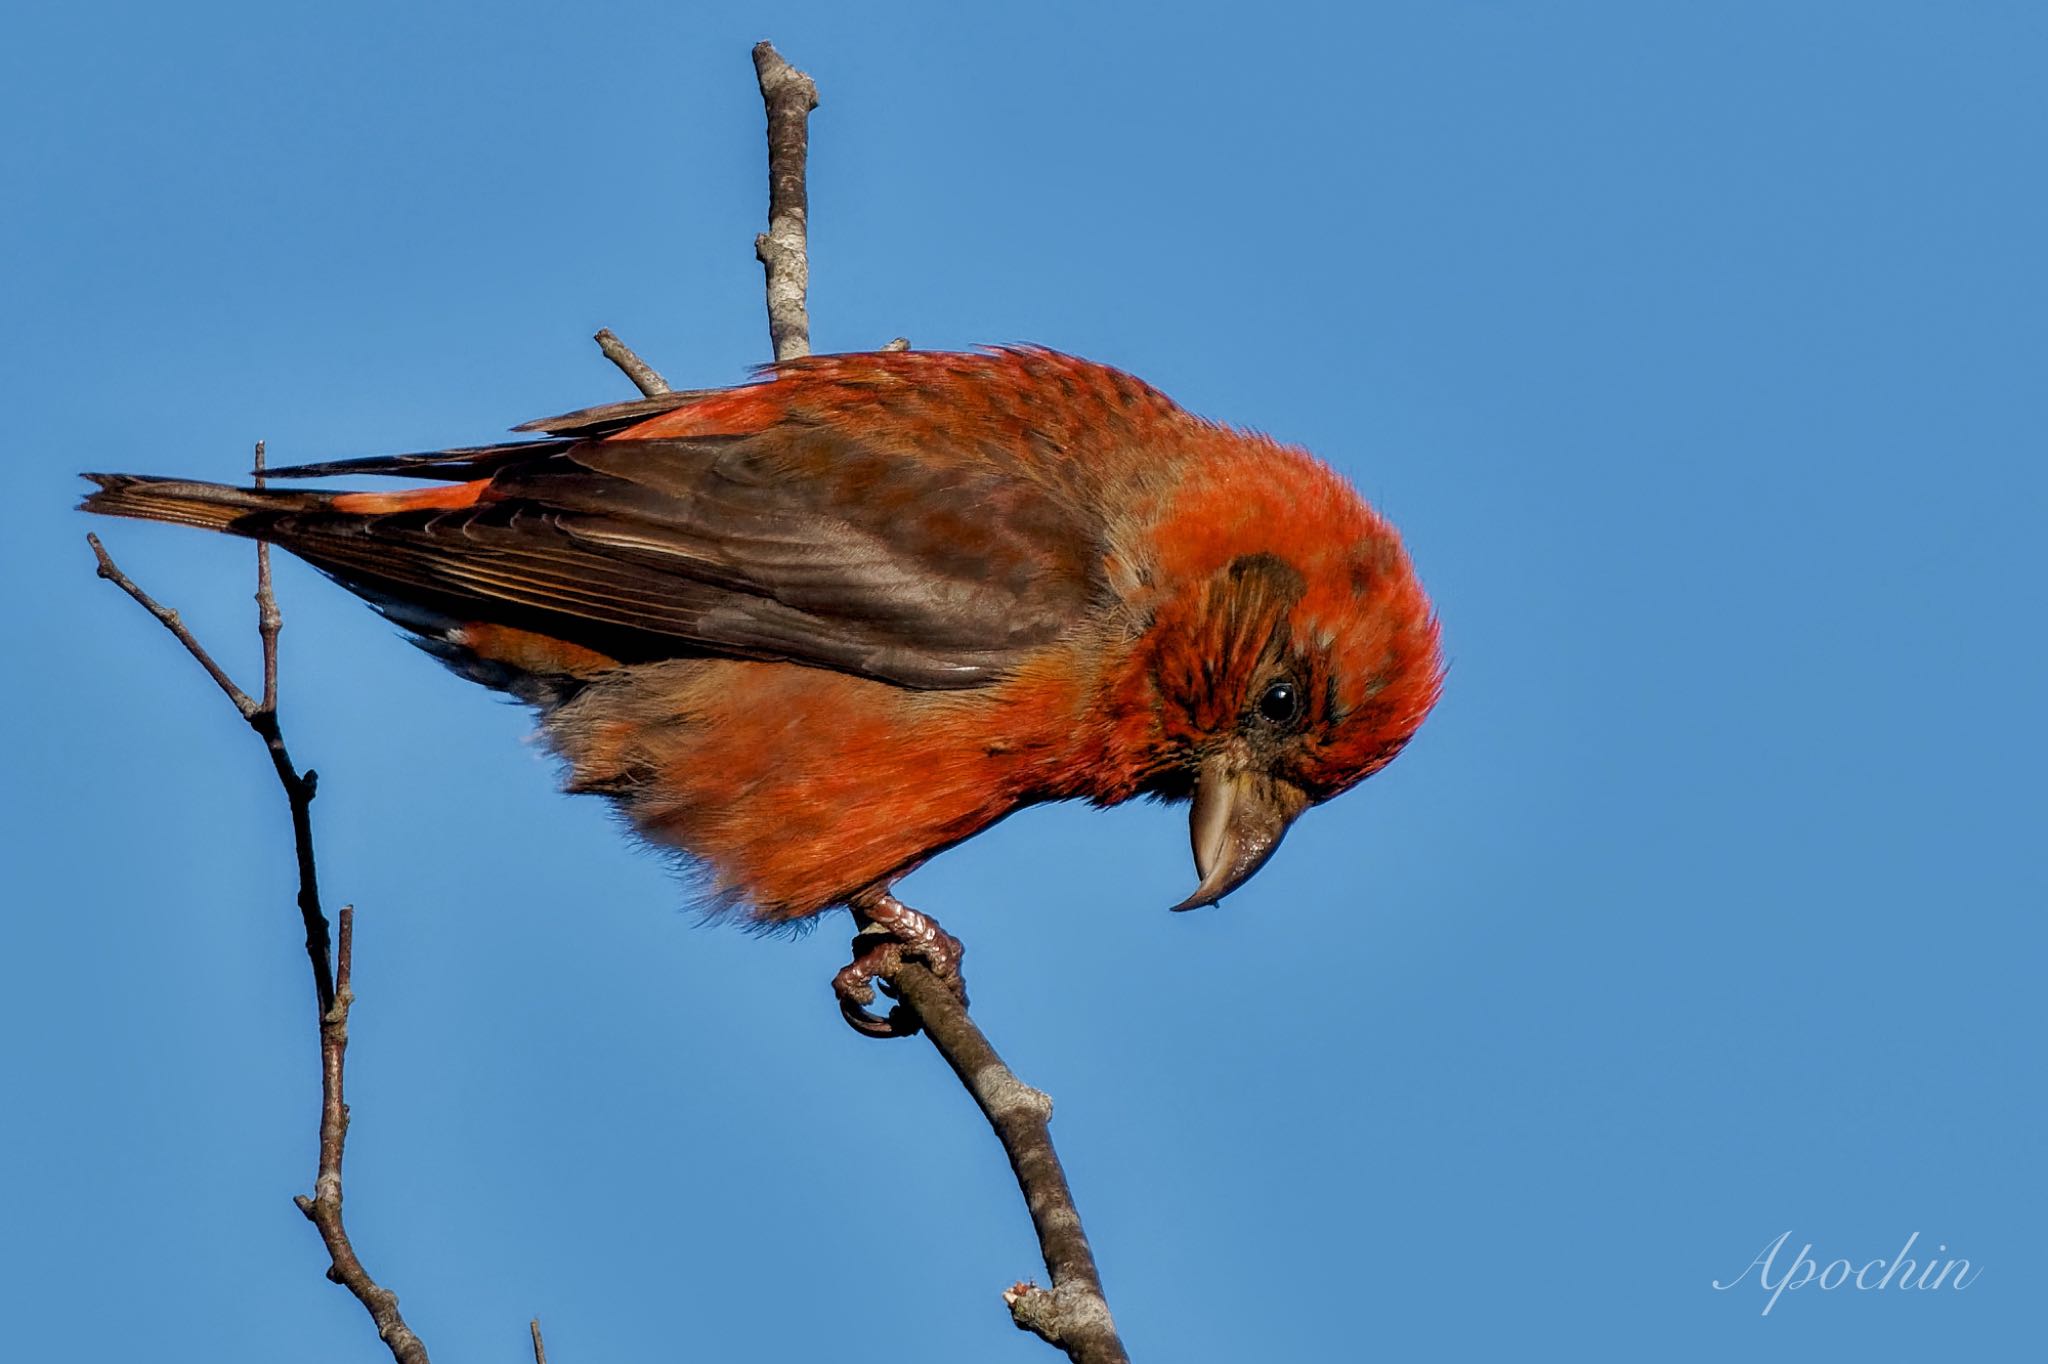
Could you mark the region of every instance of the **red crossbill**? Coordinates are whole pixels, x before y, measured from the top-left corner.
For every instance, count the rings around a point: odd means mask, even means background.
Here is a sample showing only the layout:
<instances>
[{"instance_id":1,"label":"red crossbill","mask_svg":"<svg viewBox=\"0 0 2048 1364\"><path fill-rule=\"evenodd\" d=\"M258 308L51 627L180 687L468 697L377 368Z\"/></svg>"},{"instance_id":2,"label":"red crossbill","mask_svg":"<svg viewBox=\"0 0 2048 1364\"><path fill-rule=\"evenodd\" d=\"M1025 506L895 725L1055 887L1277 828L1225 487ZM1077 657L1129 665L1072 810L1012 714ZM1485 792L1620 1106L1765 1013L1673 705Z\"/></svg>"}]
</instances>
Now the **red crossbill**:
<instances>
[{"instance_id":1,"label":"red crossbill","mask_svg":"<svg viewBox=\"0 0 2048 1364\"><path fill-rule=\"evenodd\" d=\"M1116 370L1041 349L980 353L872 353L791 360L741 388L670 393L527 424L545 439L275 470L280 479L375 473L435 481L423 490L335 493L98 474L88 510L230 531L285 547L366 599L460 673L533 703L574 791L609 795L648 839L683 850L707 871L710 903L772 926L843 906L945 972L957 965L958 943L891 895L892 885L925 860L1031 803L1079 798L1107 806L1141 795L1189 801L1198 886L1176 909L1213 903L1255 873L1300 813L1381 769L1406 745L1439 696L1442 670L1436 618L1396 533L1345 481L1304 451L1191 416L1154 389ZM851 1019L869 1028L871 959L858 959L837 980Z\"/></svg>"}]
</instances>

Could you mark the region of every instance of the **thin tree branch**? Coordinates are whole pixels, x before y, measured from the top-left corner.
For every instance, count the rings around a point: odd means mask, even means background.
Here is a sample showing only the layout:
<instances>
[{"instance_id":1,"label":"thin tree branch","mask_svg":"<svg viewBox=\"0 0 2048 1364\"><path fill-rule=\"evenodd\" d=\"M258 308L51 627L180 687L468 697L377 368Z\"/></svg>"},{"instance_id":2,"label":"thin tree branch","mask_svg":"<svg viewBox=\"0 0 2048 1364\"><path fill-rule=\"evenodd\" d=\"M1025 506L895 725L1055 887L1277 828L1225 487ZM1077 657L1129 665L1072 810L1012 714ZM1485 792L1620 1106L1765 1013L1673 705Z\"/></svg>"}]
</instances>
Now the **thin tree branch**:
<instances>
[{"instance_id":1,"label":"thin tree branch","mask_svg":"<svg viewBox=\"0 0 2048 1364\"><path fill-rule=\"evenodd\" d=\"M533 1352L535 1364L547 1364L546 1354L542 1336L541 1326L536 1316L530 1322L530 1328Z\"/></svg>"},{"instance_id":2,"label":"thin tree branch","mask_svg":"<svg viewBox=\"0 0 2048 1364\"><path fill-rule=\"evenodd\" d=\"M1006 1152L1033 1221L1053 1288L1018 1283L1005 1293L1014 1322L1065 1351L1076 1364L1129 1364L1101 1288L1099 1273L1050 1134L1051 1098L1017 1080L973 1021L959 995L921 963L899 957L887 977L985 1115ZM807 114L819 102L815 83L763 41L752 51L767 113L770 168L770 232L757 238L756 253L764 265L771 338L778 360L808 354L806 217ZM885 350L908 349L907 338L887 342Z\"/></svg>"},{"instance_id":3,"label":"thin tree branch","mask_svg":"<svg viewBox=\"0 0 2048 1364\"><path fill-rule=\"evenodd\" d=\"M396 1295L374 1281L355 1252L342 1220L342 1168L349 1117L344 1088L349 1013L355 998L351 987L354 908L348 905L340 909L335 998L321 1019L322 1095L318 1169L314 1197L298 1196L294 1201L318 1230L332 1260L327 1277L348 1289L363 1304L397 1364L429 1364L427 1349L401 1316Z\"/></svg>"},{"instance_id":4,"label":"thin tree branch","mask_svg":"<svg viewBox=\"0 0 2048 1364\"><path fill-rule=\"evenodd\" d=\"M306 932L305 944L314 979L322 1062L322 1110L315 1196L294 1201L317 1227L330 1255L329 1279L349 1289L366 1308L397 1364L428 1364L428 1351L399 1314L396 1296L373 1280L355 1253L342 1220L341 1165L348 1121L343 1085L348 1013L351 1005L353 906L341 910L339 955L332 951L329 924L320 902L309 809L317 791L317 773L295 768L277 719L277 643L282 623L273 588L267 547L259 543L257 601L264 684L260 703L238 687L183 624L177 612L156 602L117 566L96 535L88 535L101 578L112 582L162 623L199 663L262 740L289 802L299 883L297 900ZM262 487L266 453L260 441L256 448L256 483Z\"/></svg>"},{"instance_id":5,"label":"thin tree branch","mask_svg":"<svg viewBox=\"0 0 2048 1364\"><path fill-rule=\"evenodd\" d=\"M672 391L665 379L608 328L601 328L593 337L603 353L631 380L644 396L652 397Z\"/></svg>"},{"instance_id":6,"label":"thin tree branch","mask_svg":"<svg viewBox=\"0 0 2048 1364\"><path fill-rule=\"evenodd\" d=\"M87 539L97 559L97 576L113 583L151 614L179 641L219 687L246 721L251 719L259 708L258 703L234 683L184 625L178 612L159 603L136 584L115 564L96 534L88 532Z\"/></svg>"},{"instance_id":7,"label":"thin tree branch","mask_svg":"<svg viewBox=\"0 0 2048 1364\"><path fill-rule=\"evenodd\" d=\"M335 989L332 977L330 927L321 906L309 806L317 793L318 774L310 769L300 772L290 757L276 716L279 687L278 642L283 622L274 591L268 542L257 541L257 603L263 679L263 701L246 718L262 739L288 800L292 824L298 884L297 902L306 934L305 944L315 981L317 1008L322 1021L333 1004ZM254 452L254 483L259 488L266 486L267 452L264 441L257 441Z\"/></svg>"},{"instance_id":8,"label":"thin tree branch","mask_svg":"<svg viewBox=\"0 0 2048 1364\"><path fill-rule=\"evenodd\" d=\"M766 302L774 354L778 362L811 354L807 296L809 273L807 254L807 199L808 113L818 105L818 90L811 77L787 63L768 41L757 44L752 53L766 113L769 166L769 228L755 239L756 256L764 266Z\"/></svg>"},{"instance_id":9,"label":"thin tree branch","mask_svg":"<svg viewBox=\"0 0 2048 1364\"><path fill-rule=\"evenodd\" d=\"M277 707L278 695L277 640L282 627L282 618L276 601L272 584L270 544L259 540L257 544L257 587L256 594L263 673L262 711L274 713ZM267 486L267 448L265 440L257 440L254 449L254 486L260 490Z\"/></svg>"},{"instance_id":10,"label":"thin tree branch","mask_svg":"<svg viewBox=\"0 0 2048 1364\"><path fill-rule=\"evenodd\" d=\"M1049 1290L1022 1282L1004 1293L1015 1323L1063 1350L1075 1364L1128 1364L1128 1355L1118 1335L1102 1289L1099 1273L1049 1130L1051 1097L1017 1079L974 1022L958 994L919 962L905 960L889 977L904 1004L916 1013L923 1030L985 1115L1006 1153L1031 1216L1052 1286Z\"/></svg>"}]
</instances>

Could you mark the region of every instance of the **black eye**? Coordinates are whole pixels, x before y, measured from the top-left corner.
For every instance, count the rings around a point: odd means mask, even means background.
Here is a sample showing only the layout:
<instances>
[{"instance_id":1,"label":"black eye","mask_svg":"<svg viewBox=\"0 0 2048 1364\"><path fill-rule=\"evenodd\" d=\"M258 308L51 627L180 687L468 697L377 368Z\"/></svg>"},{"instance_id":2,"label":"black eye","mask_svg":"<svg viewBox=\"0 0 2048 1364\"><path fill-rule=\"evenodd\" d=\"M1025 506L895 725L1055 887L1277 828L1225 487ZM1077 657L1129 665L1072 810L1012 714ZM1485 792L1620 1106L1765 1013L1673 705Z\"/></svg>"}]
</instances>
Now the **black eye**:
<instances>
[{"instance_id":1,"label":"black eye","mask_svg":"<svg viewBox=\"0 0 2048 1364\"><path fill-rule=\"evenodd\" d=\"M1265 691L1258 702L1258 713L1265 720L1276 725L1290 724L1297 718L1300 708L1299 692L1293 683L1283 681L1271 684Z\"/></svg>"}]
</instances>

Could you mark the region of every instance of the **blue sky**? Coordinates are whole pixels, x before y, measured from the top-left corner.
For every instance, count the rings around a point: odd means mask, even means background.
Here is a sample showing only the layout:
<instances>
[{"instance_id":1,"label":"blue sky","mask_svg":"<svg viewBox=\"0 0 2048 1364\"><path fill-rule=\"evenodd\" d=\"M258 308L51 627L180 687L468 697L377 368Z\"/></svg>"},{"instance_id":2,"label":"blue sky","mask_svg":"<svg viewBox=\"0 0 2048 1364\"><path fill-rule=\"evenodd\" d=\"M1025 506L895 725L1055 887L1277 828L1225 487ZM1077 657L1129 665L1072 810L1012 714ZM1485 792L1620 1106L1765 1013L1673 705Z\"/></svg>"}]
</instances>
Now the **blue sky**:
<instances>
[{"instance_id":1,"label":"blue sky","mask_svg":"<svg viewBox=\"0 0 2048 1364\"><path fill-rule=\"evenodd\" d=\"M12 518L0 554L13 605L0 980L0 1273L22 1357L357 1361L380 1349L288 1199L310 1187L318 1078L282 807L258 747L166 636L91 574L74 474L88 467L234 477L259 435L284 462L479 441L524 418L627 395L586 337L609 324L682 385L735 382L767 347L751 240L764 215L760 111L746 51L765 35L821 81L812 180L815 332L821 349L1035 340L1128 367L1192 407L1317 449L1400 523L1442 611L1453 673L1440 711L1393 769L1303 822L1271 865L1219 911L1167 915L1193 881L1179 811L1038 809L935 861L904 888L968 941L977 1015L1024 1077L1043 1086L1125 1337L1139 1359L2009 1359L2036 1348L2046 1225L2041 1157L2044 385L2048 364L2048 15L2033 5L1446 3L1225 7L85 5L13 13L0 40L0 251ZM601 804L559 796L522 712L438 670L348 596L297 565L281 569L289 734L323 779L317 815L328 898L360 907L348 1209L359 1249L441 1359L516 1358L538 1312L555 1359L1048 1360L1008 1325L997 1293L1040 1267L1000 1151L928 1046L868 1044L841 1027L824 987L846 944L838 923L795 944L695 925L665 864L626 845ZM254 657L247 546L127 523L99 527L121 560L247 676ZM1714 1291L1786 1229L1821 1260L1888 1257L1911 1232L1981 1267L1969 1290L1935 1293Z\"/></svg>"}]
</instances>

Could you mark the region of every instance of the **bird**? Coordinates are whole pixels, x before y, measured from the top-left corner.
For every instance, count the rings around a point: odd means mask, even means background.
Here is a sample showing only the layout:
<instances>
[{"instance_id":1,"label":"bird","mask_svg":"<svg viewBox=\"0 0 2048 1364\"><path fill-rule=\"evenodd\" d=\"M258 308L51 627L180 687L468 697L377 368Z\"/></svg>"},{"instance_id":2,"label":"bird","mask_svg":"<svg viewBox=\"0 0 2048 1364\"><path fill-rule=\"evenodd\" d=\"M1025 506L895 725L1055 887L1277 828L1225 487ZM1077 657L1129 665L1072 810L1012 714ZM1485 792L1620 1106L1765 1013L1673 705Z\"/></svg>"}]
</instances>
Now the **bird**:
<instances>
[{"instance_id":1,"label":"bird","mask_svg":"<svg viewBox=\"0 0 2048 1364\"><path fill-rule=\"evenodd\" d=\"M907 873L1026 805L1077 799L1108 807L1141 796L1188 804L1197 885L1174 910L1214 905L1263 867L1296 817L1383 769L1409 743L1443 691L1440 621L1398 532L1341 475L1299 447L1197 416L1121 370L1041 347L813 355L768 365L738 386L665 392L525 423L499 444L277 468L251 486L96 472L85 510L222 531L283 547L364 599L457 673L530 704L573 792L608 796L644 840L686 854L707 910L773 930L846 907L861 932L833 986L849 1024L870 1035L902 1035L916 1020L867 1010L906 954L964 993L960 941L892 890ZM271 485L375 474L416 481L399 491L325 491Z\"/></svg>"}]
</instances>

